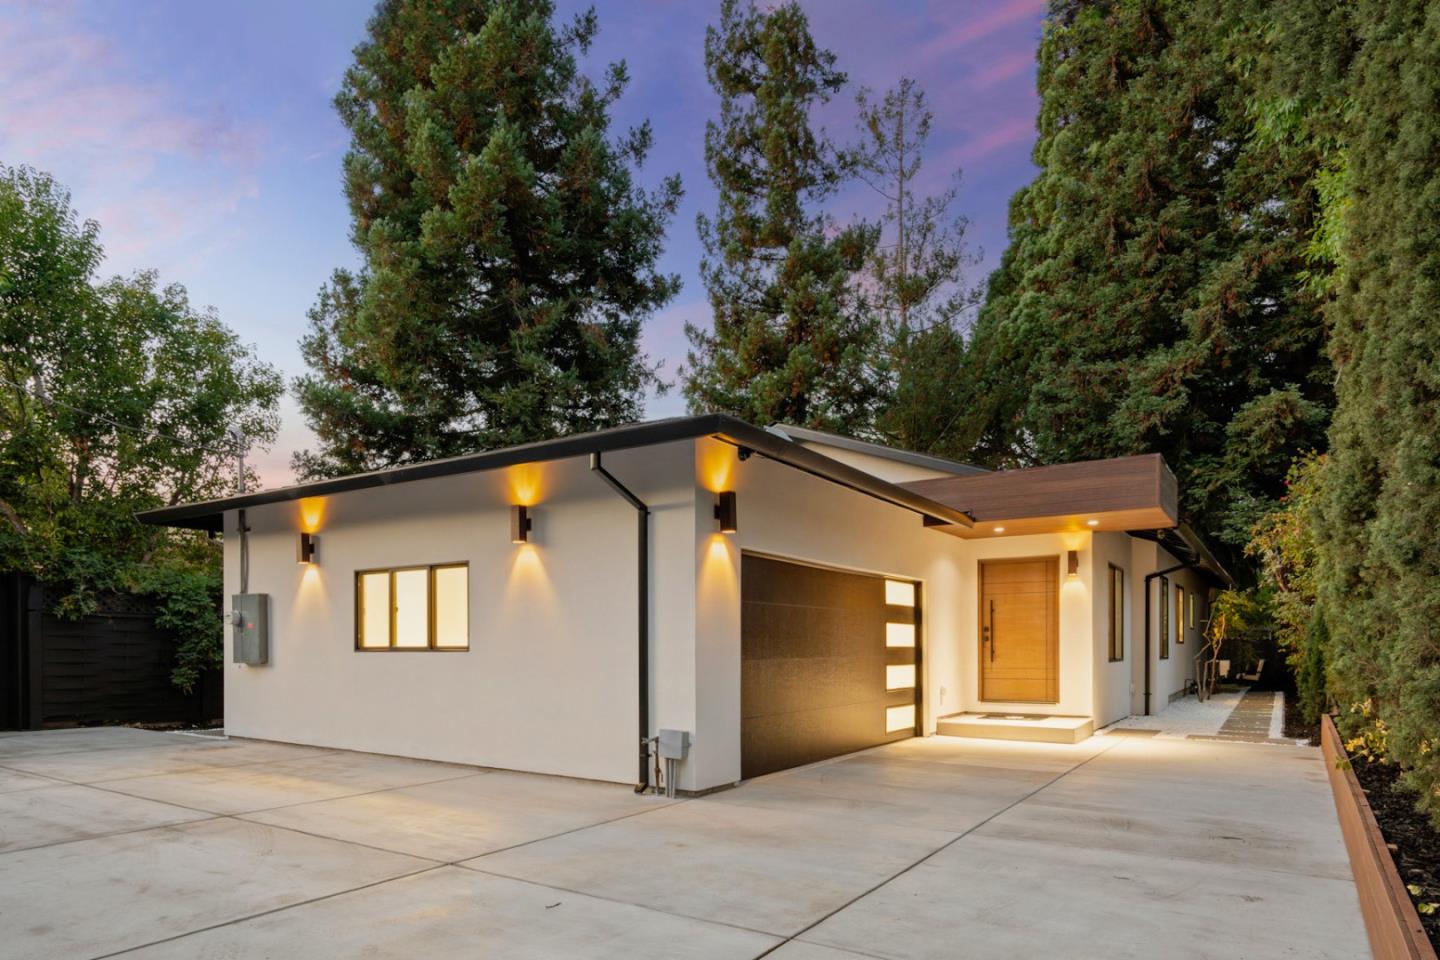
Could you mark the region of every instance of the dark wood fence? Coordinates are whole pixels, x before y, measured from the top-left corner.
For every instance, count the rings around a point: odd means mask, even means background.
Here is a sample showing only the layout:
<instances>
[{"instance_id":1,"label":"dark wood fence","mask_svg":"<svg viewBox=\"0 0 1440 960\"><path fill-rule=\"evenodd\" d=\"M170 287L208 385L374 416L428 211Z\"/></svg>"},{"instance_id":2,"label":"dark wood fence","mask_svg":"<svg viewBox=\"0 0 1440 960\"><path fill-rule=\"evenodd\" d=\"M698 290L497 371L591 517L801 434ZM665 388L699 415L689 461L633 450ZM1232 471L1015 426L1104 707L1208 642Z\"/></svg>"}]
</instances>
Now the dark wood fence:
<instances>
[{"instance_id":1,"label":"dark wood fence","mask_svg":"<svg viewBox=\"0 0 1440 960\"><path fill-rule=\"evenodd\" d=\"M0 574L0 729L32 729L102 723L147 722L199 722L223 716L221 681L218 671L205 677L192 694L185 694L169 681L174 659L175 638L156 626L153 607L143 598L120 595L105 598L96 613L72 621L52 614L53 602L42 584L23 574Z\"/></svg>"}]
</instances>

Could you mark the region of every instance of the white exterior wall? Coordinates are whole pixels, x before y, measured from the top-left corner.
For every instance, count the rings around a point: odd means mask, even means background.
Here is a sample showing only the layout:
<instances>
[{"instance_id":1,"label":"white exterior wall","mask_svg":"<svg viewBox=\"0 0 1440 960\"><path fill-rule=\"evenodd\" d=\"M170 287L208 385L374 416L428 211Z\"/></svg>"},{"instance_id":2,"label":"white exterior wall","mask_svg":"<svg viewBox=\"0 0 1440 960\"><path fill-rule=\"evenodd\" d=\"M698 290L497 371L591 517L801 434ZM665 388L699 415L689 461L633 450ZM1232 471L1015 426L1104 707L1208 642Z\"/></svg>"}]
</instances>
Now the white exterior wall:
<instances>
[{"instance_id":1,"label":"white exterior wall","mask_svg":"<svg viewBox=\"0 0 1440 960\"><path fill-rule=\"evenodd\" d=\"M1005 537L968 541L964 569L965 586L958 598L963 623L969 625L962 635L961 661L963 669L966 710L994 712L1041 713L1070 716L1090 716L1094 699L1093 618L1094 585L1091 558L1091 535L1087 532ZM979 696L979 563L983 559L1055 557L1059 568L1060 601L1059 614L1059 702L1054 705L1003 701L982 701ZM1072 548L1079 552L1079 572L1075 578L1067 577L1067 553Z\"/></svg>"},{"instance_id":2,"label":"white exterior wall","mask_svg":"<svg viewBox=\"0 0 1440 960\"><path fill-rule=\"evenodd\" d=\"M1137 648L1135 625L1139 623L1132 611L1134 598L1142 588L1143 575L1150 570L1137 570L1132 553L1132 538L1123 533L1107 532L1094 534L1092 540L1092 582L1095 586L1094 607L1094 665L1095 675L1094 724L1098 728L1124 718L1131 713L1131 704L1133 664L1143 658L1143 651ZM1124 572L1124 595L1121 611L1124 658L1113 662L1109 660L1109 568L1112 564Z\"/></svg>"},{"instance_id":3,"label":"white exterior wall","mask_svg":"<svg viewBox=\"0 0 1440 960\"><path fill-rule=\"evenodd\" d=\"M1159 577L1152 580L1149 587L1151 601L1149 650L1151 673L1151 714L1158 713L1168 705L1172 697L1184 691L1188 681L1196 677L1195 657L1200 653L1202 618L1206 616L1208 585L1194 570L1184 569L1167 574L1168 588L1162 600ZM1175 566L1180 562L1168 551L1151 541L1134 538L1131 542L1132 564L1136 572L1132 576L1131 621L1137 625L1134 635L1135 657L1132 664L1133 693L1130 699L1132 714L1144 714L1144 654L1145 594L1144 575ZM1177 584L1199 595L1196 626L1191 628L1185 619L1184 643L1171 642L1168 659L1160 659L1159 627L1161 601L1168 606L1172 626L1175 618L1174 588Z\"/></svg>"},{"instance_id":4,"label":"white exterior wall","mask_svg":"<svg viewBox=\"0 0 1440 960\"><path fill-rule=\"evenodd\" d=\"M633 509L578 459L405 483L249 510L251 590L271 597L271 663L257 668L232 664L226 631L226 728L243 736L623 782L636 775L636 517ZM1037 712L1093 717L1099 726L1125 715L1130 670L1140 663L1139 630L1130 629L1125 663L1106 662L1106 564L1124 566L1135 625L1143 574L1156 567L1156 545L1117 534L1061 534L966 540L929 528L913 513L756 455L742 463L731 444L702 439L605 454L605 466L651 506L651 727L691 730L693 747L676 786L696 791L735 782L740 772L741 551L918 581L922 586L923 730L933 733L937 717L967 711ZM979 701L979 562L986 558L1054 557L1060 569L1060 701L1053 705ZM358 652L354 649L354 575L359 570L460 561L469 563L470 650ZM1182 682L1199 644L1188 643L1155 667L1156 710ZM712 510L719 490L737 491L739 530L731 536L718 533ZM529 545L509 543L509 506L531 502L535 528ZM237 517L226 514L226 598L239 591ZM301 567L293 558L302 527L318 534L318 563ZM1066 577L1065 552L1080 551L1078 576Z\"/></svg>"},{"instance_id":5,"label":"white exterior wall","mask_svg":"<svg viewBox=\"0 0 1440 960\"><path fill-rule=\"evenodd\" d=\"M698 698L703 729L725 730L719 750L709 743L692 773L700 787L732 782L739 777L740 643L740 561L742 551L919 581L922 585L923 729L932 734L937 717L969 710L1043 711L1089 717L1094 699L1092 579L1089 533L964 540L925 526L915 514L757 456L741 464L728 444L703 439L697 443L697 529L696 552ZM1060 567L1060 702L1054 706L978 700L978 599L980 559L1053 556ZM713 517L714 492L729 489L737 492L738 531L731 536L717 533ZM1065 576L1065 552L1071 548L1080 550L1080 574L1072 580Z\"/></svg>"},{"instance_id":6,"label":"white exterior wall","mask_svg":"<svg viewBox=\"0 0 1440 960\"><path fill-rule=\"evenodd\" d=\"M271 595L270 665L251 667L232 664L227 630L225 674L226 726L233 735L633 783L638 758L636 640L636 512L578 459L351 491L316 501L270 505L250 510L250 591ZM690 573L664 559L692 555L694 539L693 447L688 442L606 454L604 465L652 507L652 719L660 725L694 728L694 594ZM354 575L357 570L457 561L469 562L470 650L357 652L354 648ZM534 500L532 544L510 543L509 504ZM236 514L226 514L226 600L239 589ZM296 541L307 511L318 538L318 563L304 567L295 562Z\"/></svg>"},{"instance_id":7,"label":"white exterior wall","mask_svg":"<svg viewBox=\"0 0 1440 960\"><path fill-rule=\"evenodd\" d=\"M741 552L752 552L836 568L919 581L922 586L922 634L925 695L924 730L933 733L936 716L963 710L958 643L966 628L955 597L963 591L964 541L924 526L919 515L758 456L740 463L732 446L706 438L696 444L697 536L695 552L700 729L696 733L697 755L704 736L704 752L687 773L696 778L691 790L735 782L740 777ZM718 534L713 515L716 491L733 489L737 495L738 531L731 535Z\"/></svg>"}]
</instances>

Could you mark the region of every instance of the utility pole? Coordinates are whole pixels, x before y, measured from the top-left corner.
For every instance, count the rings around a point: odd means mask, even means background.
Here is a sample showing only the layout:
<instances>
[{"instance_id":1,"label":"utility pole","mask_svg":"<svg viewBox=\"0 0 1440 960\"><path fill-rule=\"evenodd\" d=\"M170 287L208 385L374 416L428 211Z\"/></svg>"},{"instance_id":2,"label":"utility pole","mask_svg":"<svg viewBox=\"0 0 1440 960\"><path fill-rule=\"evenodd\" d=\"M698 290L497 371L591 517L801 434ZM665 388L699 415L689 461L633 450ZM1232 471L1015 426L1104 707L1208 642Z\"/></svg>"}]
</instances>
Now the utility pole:
<instances>
[{"instance_id":1,"label":"utility pole","mask_svg":"<svg viewBox=\"0 0 1440 960\"><path fill-rule=\"evenodd\" d=\"M245 459L247 447L245 434L242 428L238 426L233 426L228 429L227 434L231 442L236 460L237 481L238 491L241 495L247 492Z\"/></svg>"}]
</instances>

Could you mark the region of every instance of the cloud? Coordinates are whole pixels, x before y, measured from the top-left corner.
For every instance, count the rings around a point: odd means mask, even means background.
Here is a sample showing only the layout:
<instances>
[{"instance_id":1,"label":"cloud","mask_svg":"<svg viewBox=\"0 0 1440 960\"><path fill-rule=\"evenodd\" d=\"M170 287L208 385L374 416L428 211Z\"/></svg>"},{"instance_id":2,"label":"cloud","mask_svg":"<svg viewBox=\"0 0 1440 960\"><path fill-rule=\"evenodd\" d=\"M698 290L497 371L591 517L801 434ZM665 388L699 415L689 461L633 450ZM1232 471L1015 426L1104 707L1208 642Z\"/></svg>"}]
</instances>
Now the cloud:
<instances>
[{"instance_id":1,"label":"cloud","mask_svg":"<svg viewBox=\"0 0 1440 960\"><path fill-rule=\"evenodd\" d=\"M9 164L27 164L49 172L71 189L78 212L101 223L110 272L127 272L161 261L192 260L224 243L234 216L241 203L258 195L264 130L231 117L214 102L197 101L172 85L152 78L146 65L132 64L115 41L77 25L69 5L0 7L0 91L0 159Z\"/></svg>"},{"instance_id":2,"label":"cloud","mask_svg":"<svg viewBox=\"0 0 1440 960\"><path fill-rule=\"evenodd\" d=\"M982 89L1004 82L1029 71L1033 72L1036 68L1036 58L1034 50L1024 49L1009 55L978 65L970 77L971 86Z\"/></svg>"},{"instance_id":3,"label":"cloud","mask_svg":"<svg viewBox=\"0 0 1440 960\"><path fill-rule=\"evenodd\" d=\"M976 136L968 138L953 151L954 159L962 164L972 164L989 157L1016 144L1032 142L1037 136L1034 117L1029 115L1015 117Z\"/></svg>"},{"instance_id":4,"label":"cloud","mask_svg":"<svg viewBox=\"0 0 1440 960\"><path fill-rule=\"evenodd\" d=\"M920 52L922 57L929 58L950 54L961 48L999 32L1019 23L1037 21L1044 12L1045 7L1044 0L1004 0L989 7L989 12L975 17L961 17L956 24L944 30L923 45Z\"/></svg>"}]
</instances>

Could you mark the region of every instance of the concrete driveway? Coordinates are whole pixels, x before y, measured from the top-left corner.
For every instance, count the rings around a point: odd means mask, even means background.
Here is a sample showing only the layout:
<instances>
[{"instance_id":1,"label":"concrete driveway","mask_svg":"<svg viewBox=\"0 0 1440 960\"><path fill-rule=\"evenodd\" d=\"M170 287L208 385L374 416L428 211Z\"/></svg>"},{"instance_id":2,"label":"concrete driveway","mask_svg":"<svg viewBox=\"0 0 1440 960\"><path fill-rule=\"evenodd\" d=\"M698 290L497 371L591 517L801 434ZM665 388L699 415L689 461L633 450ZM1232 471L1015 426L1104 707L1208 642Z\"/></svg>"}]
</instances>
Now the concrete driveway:
<instances>
[{"instance_id":1,"label":"concrete driveway","mask_svg":"<svg viewBox=\"0 0 1440 960\"><path fill-rule=\"evenodd\" d=\"M929 737L769 777L697 800L636 797L625 787L271 743L213 740L125 728L0 735L0 956L181 958L454 957L776 958L782 960L885 958L1364 957L1370 953L1318 749L1109 736L1070 746Z\"/></svg>"}]
</instances>

